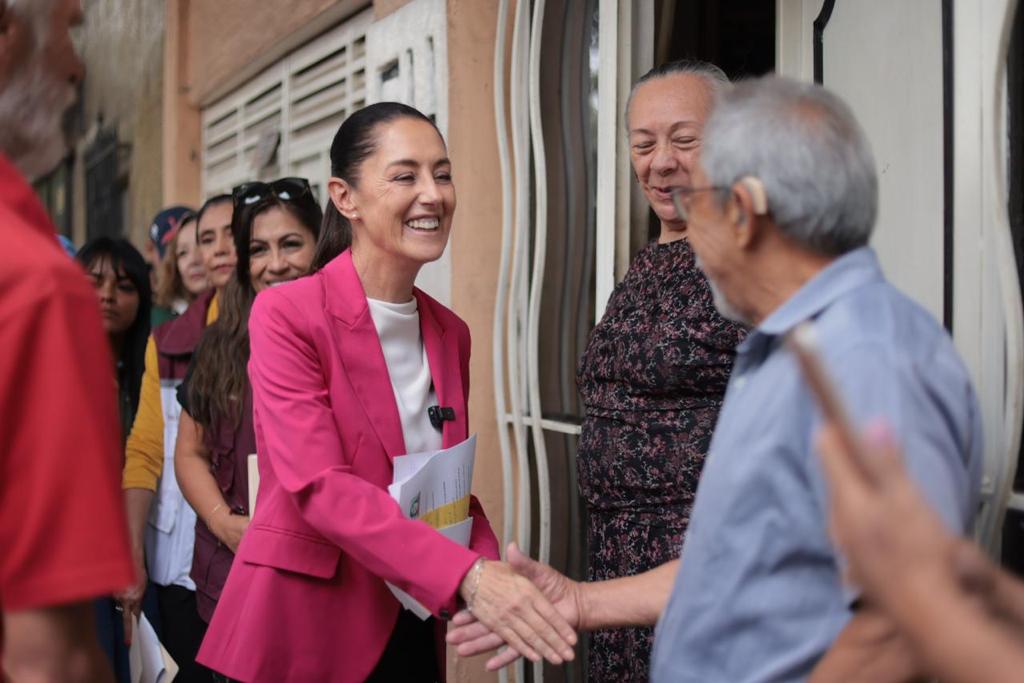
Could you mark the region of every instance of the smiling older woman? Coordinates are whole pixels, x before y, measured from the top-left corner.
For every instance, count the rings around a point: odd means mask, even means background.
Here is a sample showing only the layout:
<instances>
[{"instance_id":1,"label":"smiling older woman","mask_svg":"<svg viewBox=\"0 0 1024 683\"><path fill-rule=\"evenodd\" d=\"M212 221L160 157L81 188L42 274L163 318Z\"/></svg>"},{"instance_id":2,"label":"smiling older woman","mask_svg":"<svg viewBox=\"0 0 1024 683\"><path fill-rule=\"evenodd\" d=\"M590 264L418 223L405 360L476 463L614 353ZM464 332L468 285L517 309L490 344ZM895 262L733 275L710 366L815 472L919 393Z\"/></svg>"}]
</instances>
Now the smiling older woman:
<instances>
[{"instance_id":1,"label":"smiling older woman","mask_svg":"<svg viewBox=\"0 0 1024 683\"><path fill-rule=\"evenodd\" d=\"M711 64L684 61L671 63L648 72L635 86L626 110L632 169L660 224L659 236L639 252L622 282L616 287L579 363L577 381L586 409L578 455L579 487L588 509L589 580L596 581L638 574L676 558L688 521L702 467L731 370L735 348L744 336L743 328L724 320L716 310L706 279L698 269L687 236L687 224L677 213L672 200L673 189L692 186L691 171L700 153L704 124L719 89L729 87L725 74ZM647 681L653 628L598 631L592 635L588 680Z\"/></svg>"},{"instance_id":2,"label":"smiling older woman","mask_svg":"<svg viewBox=\"0 0 1024 683\"><path fill-rule=\"evenodd\" d=\"M377 103L355 113L341 126L331 147L330 197L311 276L264 291L256 300L249 322L251 347L250 374L261 479L259 500L200 652L199 661L239 681L444 681L443 623L433 618L423 622L402 609L384 582L401 587L442 619L454 614L460 602L534 659L544 656L556 664L572 657L573 632L530 582L497 560L497 541L478 501L471 499L472 532L468 548L455 544L422 522L407 519L386 490L393 478L392 457L456 444L466 438L470 331L461 319L413 285L421 266L440 257L446 246L456 202L450 161L441 135L431 121L415 109L396 103ZM454 408L455 418L436 430L426 412L433 404Z\"/></svg>"}]
</instances>

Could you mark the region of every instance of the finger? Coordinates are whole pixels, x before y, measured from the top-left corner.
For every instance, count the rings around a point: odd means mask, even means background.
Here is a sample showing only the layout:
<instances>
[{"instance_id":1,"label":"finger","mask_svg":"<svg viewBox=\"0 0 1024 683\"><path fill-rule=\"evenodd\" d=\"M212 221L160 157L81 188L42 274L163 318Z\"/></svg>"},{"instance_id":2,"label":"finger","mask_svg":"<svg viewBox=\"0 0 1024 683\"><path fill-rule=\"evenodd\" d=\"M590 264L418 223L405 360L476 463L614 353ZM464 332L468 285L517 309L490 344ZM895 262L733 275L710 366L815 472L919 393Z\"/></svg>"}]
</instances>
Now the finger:
<instances>
[{"instance_id":1,"label":"finger","mask_svg":"<svg viewBox=\"0 0 1024 683\"><path fill-rule=\"evenodd\" d=\"M537 569L542 566L527 555L521 552L516 543L512 542L507 548L506 553L506 558L508 562L516 571L532 580L538 574Z\"/></svg>"},{"instance_id":2,"label":"finger","mask_svg":"<svg viewBox=\"0 0 1024 683\"><path fill-rule=\"evenodd\" d=\"M828 486L832 497L838 501L863 492L868 483L864 472L855 462L856 455L845 448L835 429L830 423L826 423L819 432L816 439L819 456Z\"/></svg>"},{"instance_id":3,"label":"finger","mask_svg":"<svg viewBox=\"0 0 1024 683\"><path fill-rule=\"evenodd\" d=\"M894 435L886 423L882 420L875 420L867 426L864 432L864 443L867 451L861 459L862 465L872 478L874 482L880 485L889 485L907 479L902 463L902 458Z\"/></svg>"},{"instance_id":4,"label":"finger","mask_svg":"<svg viewBox=\"0 0 1024 683\"><path fill-rule=\"evenodd\" d=\"M477 619L467 609L462 609L455 614L451 621L451 625L458 627L477 622Z\"/></svg>"},{"instance_id":5,"label":"finger","mask_svg":"<svg viewBox=\"0 0 1024 683\"><path fill-rule=\"evenodd\" d=\"M510 646L487 661L485 668L490 671L495 671L507 666L518 659L521 655Z\"/></svg>"},{"instance_id":6,"label":"finger","mask_svg":"<svg viewBox=\"0 0 1024 683\"><path fill-rule=\"evenodd\" d=\"M552 664L559 665L566 659L572 659L572 649L568 642L561 637L558 632L540 612L538 601L536 597L519 616L519 623L524 630L520 630L520 635L525 639ZM552 608L551 612L558 618L557 613Z\"/></svg>"},{"instance_id":7,"label":"finger","mask_svg":"<svg viewBox=\"0 0 1024 683\"><path fill-rule=\"evenodd\" d=\"M496 650L506 643L496 633L488 632L488 633L474 639L463 642L456 647L456 650L460 656L472 656Z\"/></svg>"},{"instance_id":8,"label":"finger","mask_svg":"<svg viewBox=\"0 0 1024 683\"><path fill-rule=\"evenodd\" d=\"M953 550L953 567L958 579L968 592L991 597L996 589L996 580L991 564L981 551L973 543L959 538Z\"/></svg>"},{"instance_id":9,"label":"finger","mask_svg":"<svg viewBox=\"0 0 1024 683\"><path fill-rule=\"evenodd\" d=\"M123 607L122 616L124 635L124 639L125 645L130 647L132 642L133 628L133 621L130 609Z\"/></svg>"},{"instance_id":10,"label":"finger","mask_svg":"<svg viewBox=\"0 0 1024 683\"><path fill-rule=\"evenodd\" d=\"M541 657L536 650L529 646L525 640L521 637L514 627L508 624L503 624L496 629L497 634L510 646L532 662L540 661Z\"/></svg>"},{"instance_id":11,"label":"finger","mask_svg":"<svg viewBox=\"0 0 1024 683\"><path fill-rule=\"evenodd\" d=\"M574 657L573 648L577 641L577 637L575 631L562 615L551 604L544 596L538 596L539 599L534 601L533 607L543 621L546 633L551 633L548 642L560 652L565 659L570 660Z\"/></svg>"},{"instance_id":12,"label":"finger","mask_svg":"<svg viewBox=\"0 0 1024 683\"><path fill-rule=\"evenodd\" d=\"M977 545L965 539L960 539L954 551L954 563L957 574L967 590L985 598L987 608L994 608L996 612L1009 622L1017 624L1024 623L1024 585L995 565Z\"/></svg>"},{"instance_id":13,"label":"finger","mask_svg":"<svg viewBox=\"0 0 1024 683\"><path fill-rule=\"evenodd\" d=\"M446 638L447 642L455 644L466 642L491 634L492 630L485 625L479 622L475 622L467 625L450 629Z\"/></svg>"}]
</instances>

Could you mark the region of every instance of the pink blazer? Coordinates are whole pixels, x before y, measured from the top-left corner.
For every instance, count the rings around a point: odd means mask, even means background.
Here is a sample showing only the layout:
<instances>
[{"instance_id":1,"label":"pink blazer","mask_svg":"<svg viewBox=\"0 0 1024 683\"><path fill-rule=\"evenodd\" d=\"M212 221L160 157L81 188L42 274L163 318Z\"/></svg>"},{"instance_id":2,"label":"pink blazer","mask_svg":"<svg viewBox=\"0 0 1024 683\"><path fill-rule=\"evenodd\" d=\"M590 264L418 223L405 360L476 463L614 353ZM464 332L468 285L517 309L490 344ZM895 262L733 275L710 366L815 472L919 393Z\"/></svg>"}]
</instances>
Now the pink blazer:
<instances>
[{"instance_id":1,"label":"pink blazer","mask_svg":"<svg viewBox=\"0 0 1024 683\"><path fill-rule=\"evenodd\" d=\"M259 294L249 320L251 359L249 364L261 482L255 515L243 539L197 659L210 668L242 682L329 681L362 681L376 665L392 632L400 607L383 582L399 585L444 620L455 613L458 585L477 557L498 558L498 542L475 496L469 512L474 518L470 548L461 548L422 522L407 519L385 489L392 480L392 457L406 453L399 415L380 343L349 251L345 251L317 274ZM455 408L455 420L442 423L445 448L467 438L470 336L466 324L448 309L416 289L421 330L439 404ZM443 643L437 643L443 673Z\"/></svg>"}]
</instances>

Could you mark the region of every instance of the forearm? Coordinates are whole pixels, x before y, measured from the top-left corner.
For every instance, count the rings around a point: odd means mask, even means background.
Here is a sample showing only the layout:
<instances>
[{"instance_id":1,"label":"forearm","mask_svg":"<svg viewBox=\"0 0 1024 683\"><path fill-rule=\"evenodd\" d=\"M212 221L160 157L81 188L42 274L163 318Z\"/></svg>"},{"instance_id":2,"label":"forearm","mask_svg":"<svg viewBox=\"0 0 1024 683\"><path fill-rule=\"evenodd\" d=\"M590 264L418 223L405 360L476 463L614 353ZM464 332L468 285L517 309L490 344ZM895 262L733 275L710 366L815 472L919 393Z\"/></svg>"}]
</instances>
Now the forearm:
<instances>
[{"instance_id":1,"label":"forearm","mask_svg":"<svg viewBox=\"0 0 1024 683\"><path fill-rule=\"evenodd\" d=\"M1024 671L1024 646L1019 628L1014 624L995 619L983 611L968 597L953 588L942 590L911 589L893 612L894 621L907 638L929 672L951 683L994 683L1006 680L1008 671Z\"/></svg>"},{"instance_id":2,"label":"forearm","mask_svg":"<svg viewBox=\"0 0 1024 683\"><path fill-rule=\"evenodd\" d=\"M227 504L210 468L210 457L203 443L202 428L197 424L183 411L181 415L175 451L175 472L179 487L186 500L209 528L211 515L231 512L227 509Z\"/></svg>"},{"instance_id":3,"label":"forearm","mask_svg":"<svg viewBox=\"0 0 1024 683\"><path fill-rule=\"evenodd\" d=\"M3 613L4 643L2 673L14 683L75 683L79 682L104 683L113 680L105 658L99 648L94 628L94 610L90 602L72 605Z\"/></svg>"},{"instance_id":4,"label":"forearm","mask_svg":"<svg viewBox=\"0 0 1024 683\"><path fill-rule=\"evenodd\" d=\"M152 503L155 496L154 492L148 489L136 488L127 488L123 493L126 511L132 555L137 565L143 565L145 531L149 516Z\"/></svg>"},{"instance_id":5,"label":"forearm","mask_svg":"<svg viewBox=\"0 0 1024 683\"><path fill-rule=\"evenodd\" d=\"M834 682L855 683L897 683L918 680L922 672L918 660L908 641L898 630L891 618L871 606L864 606L858 609L814 669L810 679L811 683L830 683Z\"/></svg>"},{"instance_id":6,"label":"forearm","mask_svg":"<svg viewBox=\"0 0 1024 683\"><path fill-rule=\"evenodd\" d=\"M674 560L642 574L604 581L579 584L581 593L581 612L580 630L593 630L631 626L650 626L655 624L667 604L679 566L679 560Z\"/></svg>"}]
</instances>

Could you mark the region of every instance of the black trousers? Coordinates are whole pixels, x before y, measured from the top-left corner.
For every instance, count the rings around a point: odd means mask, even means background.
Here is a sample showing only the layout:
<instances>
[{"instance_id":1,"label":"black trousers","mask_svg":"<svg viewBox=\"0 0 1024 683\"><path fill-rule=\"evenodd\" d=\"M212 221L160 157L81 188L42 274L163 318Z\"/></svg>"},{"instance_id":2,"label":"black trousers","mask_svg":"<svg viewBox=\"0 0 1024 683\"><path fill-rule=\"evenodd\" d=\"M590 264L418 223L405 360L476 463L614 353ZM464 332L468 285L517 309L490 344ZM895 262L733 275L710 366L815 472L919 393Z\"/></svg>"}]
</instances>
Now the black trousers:
<instances>
[{"instance_id":1,"label":"black trousers","mask_svg":"<svg viewBox=\"0 0 1024 683\"><path fill-rule=\"evenodd\" d=\"M431 617L423 622L411 612L402 608L390 638L378 664L367 679L367 683L393 683L399 681L406 683L438 683L440 679L435 643L435 619Z\"/></svg>"},{"instance_id":2,"label":"black trousers","mask_svg":"<svg viewBox=\"0 0 1024 683\"><path fill-rule=\"evenodd\" d=\"M161 623L161 635L162 641L168 652L180 668L172 683L213 683L212 671L196 663L195 659L207 627L198 614L194 592L180 586L156 586Z\"/></svg>"}]
</instances>

